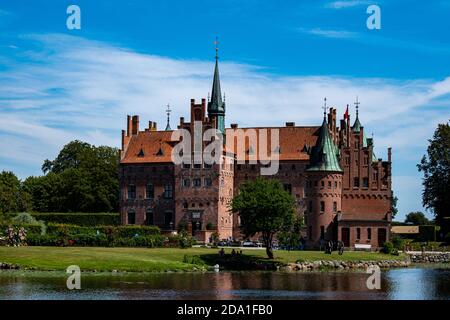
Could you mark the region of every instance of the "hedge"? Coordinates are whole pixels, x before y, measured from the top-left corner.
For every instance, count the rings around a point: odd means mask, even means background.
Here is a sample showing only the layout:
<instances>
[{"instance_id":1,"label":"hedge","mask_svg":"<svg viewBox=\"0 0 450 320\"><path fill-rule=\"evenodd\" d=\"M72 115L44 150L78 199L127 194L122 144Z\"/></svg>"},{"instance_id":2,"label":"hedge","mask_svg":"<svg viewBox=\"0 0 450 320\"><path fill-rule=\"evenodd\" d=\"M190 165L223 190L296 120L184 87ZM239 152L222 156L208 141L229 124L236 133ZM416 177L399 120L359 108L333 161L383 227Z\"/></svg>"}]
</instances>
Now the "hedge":
<instances>
[{"instance_id":1,"label":"hedge","mask_svg":"<svg viewBox=\"0 0 450 320\"><path fill-rule=\"evenodd\" d=\"M108 226L113 225L120 225L120 213L30 213L36 220L42 220L48 223L52 223L71 224L83 226L93 226L104 225Z\"/></svg>"}]
</instances>

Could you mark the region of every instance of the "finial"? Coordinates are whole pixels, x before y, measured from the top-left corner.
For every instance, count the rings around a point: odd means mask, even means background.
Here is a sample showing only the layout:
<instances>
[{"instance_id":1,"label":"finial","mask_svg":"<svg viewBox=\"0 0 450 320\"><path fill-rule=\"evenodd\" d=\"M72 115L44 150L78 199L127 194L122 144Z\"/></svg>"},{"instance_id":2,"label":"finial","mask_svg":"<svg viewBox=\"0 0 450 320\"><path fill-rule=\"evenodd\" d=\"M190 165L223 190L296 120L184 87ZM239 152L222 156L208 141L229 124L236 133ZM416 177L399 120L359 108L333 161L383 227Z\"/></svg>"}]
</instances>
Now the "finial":
<instances>
[{"instance_id":1,"label":"finial","mask_svg":"<svg viewBox=\"0 0 450 320\"><path fill-rule=\"evenodd\" d=\"M217 35L215 40L215 42L214 40L216 54L215 58L217 61L219 57L218 56L218 49L219 51L218 45L219 43Z\"/></svg>"},{"instance_id":2,"label":"finial","mask_svg":"<svg viewBox=\"0 0 450 320\"><path fill-rule=\"evenodd\" d=\"M360 113L358 111L360 103L358 100L358 96L356 96L356 102L354 103L356 106L356 117L358 117L358 113Z\"/></svg>"},{"instance_id":3,"label":"finial","mask_svg":"<svg viewBox=\"0 0 450 320\"><path fill-rule=\"evenodd\" d=\"M325 96L324 101L324 107L323 105L324 113L324 120L326 118L327 104L326 103L327 99Z\"/></svg>"},{"instance_id":4,"label":"finial","mask_svg":"<svg viewBox=\"0 0 450 320\"><path fill-rule=\"evenodd\" d=\"M226 99L225 93L224 91L223 98L224 103Z\"/></svg>"},{"instance_id":5,"label":"finial","mask_svg":"<svg viewBox=\"0 0 450 320\"><path fill-rule=\"evenodd\" d=\"M170 114L172 110L171 111L170 106L171 105L167 104L166 115L167 113L167 121L166 130L171 130L170 125Z\"/></svg>"},{"instance_id":6,"label":"finial","mask_svg":"<svg viewBox=\"0 0 450 320\"><path fill-rule=\"evenodd\" d=\"M210 102L210 94L208 91L207 101Z\"/></svg>"}]
</instances>

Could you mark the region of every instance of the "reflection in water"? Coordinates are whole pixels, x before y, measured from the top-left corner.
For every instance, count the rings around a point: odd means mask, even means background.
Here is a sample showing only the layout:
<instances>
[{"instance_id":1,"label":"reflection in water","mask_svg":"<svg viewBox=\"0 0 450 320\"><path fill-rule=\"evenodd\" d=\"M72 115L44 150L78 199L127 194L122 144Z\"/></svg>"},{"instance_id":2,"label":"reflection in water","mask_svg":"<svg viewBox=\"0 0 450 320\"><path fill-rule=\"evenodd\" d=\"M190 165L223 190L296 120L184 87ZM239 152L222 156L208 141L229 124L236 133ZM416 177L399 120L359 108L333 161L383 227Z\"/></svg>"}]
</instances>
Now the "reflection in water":
<instances>
[{"instance_id":1,"label":"reflection in water","mask_svg":"<svg viewBox=\"0 0 450 320\"><path fill-rule=\"evenodd\" d=\"M310 273L250 272L190 273L176 273L82 274L82 290L69 291L66 287L66 275L62 273L5 271L0 273L0 299L341 299L450 299L450 270L409 268L386 271L382 273L381 290L369 290L366 286L367 274L358 272Z\"/></svg>"}]
</instances>

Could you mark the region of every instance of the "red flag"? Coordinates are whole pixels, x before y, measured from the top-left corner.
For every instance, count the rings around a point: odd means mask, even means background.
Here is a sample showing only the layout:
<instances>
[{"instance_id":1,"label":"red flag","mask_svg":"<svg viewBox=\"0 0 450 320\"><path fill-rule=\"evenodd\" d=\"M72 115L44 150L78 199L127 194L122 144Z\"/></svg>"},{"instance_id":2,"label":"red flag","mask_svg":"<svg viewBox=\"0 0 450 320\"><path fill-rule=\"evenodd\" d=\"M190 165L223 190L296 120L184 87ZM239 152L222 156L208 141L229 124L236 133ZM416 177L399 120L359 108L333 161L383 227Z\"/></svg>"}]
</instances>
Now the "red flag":
<instances>
[{"instance_id":1,"label":"red flag","mask_svg":"<svg viewBox=\"0 0 450 320\"><path fill-rule=\"evenodd\" d=\"M348 120L349 118L348 104L346 110L346 111L344 115L344 120Z\"/></svg>"}]
</instances>

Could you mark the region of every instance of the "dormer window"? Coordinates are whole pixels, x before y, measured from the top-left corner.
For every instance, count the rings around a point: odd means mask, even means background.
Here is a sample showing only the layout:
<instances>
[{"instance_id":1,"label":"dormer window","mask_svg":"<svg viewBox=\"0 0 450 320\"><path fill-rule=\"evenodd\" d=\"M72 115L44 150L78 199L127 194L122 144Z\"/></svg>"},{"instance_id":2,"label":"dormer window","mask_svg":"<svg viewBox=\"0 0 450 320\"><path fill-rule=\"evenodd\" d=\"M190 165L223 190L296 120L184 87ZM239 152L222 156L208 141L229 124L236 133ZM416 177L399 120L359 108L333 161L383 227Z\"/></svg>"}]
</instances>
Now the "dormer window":
<instances>
[{"instance_id":1,"label":"dormer window","mask_svg":"<svg viewBox=\"0 0 450 320\"><path fill-rule=\"evenodd\" d=\"M137 155L139 157L144 157L145 155L143 148L142 147Z\"/></svg>"},{"instance_id":2,"label":"dormer window","mask_svg":"<svg viewBox=\"0 0 450 320\"><path fill-rule=\"evenodd\" d=\"M161 146L156 154L156 156L163 156L164 154Z\"/></svg>"}]
</instances>

